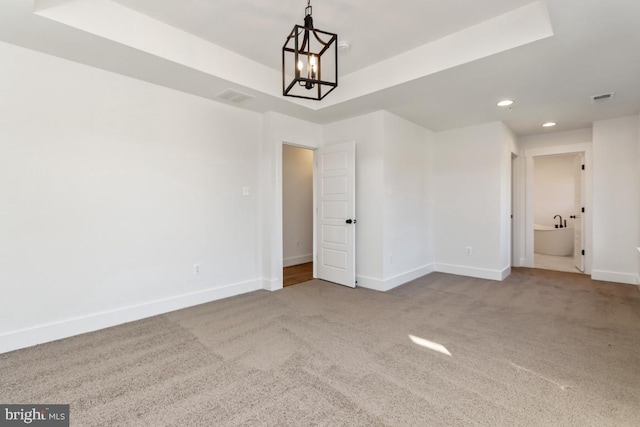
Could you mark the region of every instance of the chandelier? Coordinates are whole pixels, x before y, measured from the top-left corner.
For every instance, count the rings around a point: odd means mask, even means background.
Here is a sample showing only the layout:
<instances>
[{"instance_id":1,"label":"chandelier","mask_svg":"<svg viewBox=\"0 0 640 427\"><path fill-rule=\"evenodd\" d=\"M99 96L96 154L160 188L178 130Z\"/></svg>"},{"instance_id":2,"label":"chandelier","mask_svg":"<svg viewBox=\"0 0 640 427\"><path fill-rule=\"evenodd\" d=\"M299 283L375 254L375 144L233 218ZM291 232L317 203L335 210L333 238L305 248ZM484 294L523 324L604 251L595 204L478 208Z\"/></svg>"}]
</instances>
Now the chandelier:
<instances>
[{"instance_id":1,"label":"chandelier","mask_svg":"<svg viewBox=\"0 0 640 427\"><path fill-rule=\"evenodd\" d=\"M337 34L331 33L314 28L310 0L308 0L305 11L304 26L295 25L287 38L282 50L282 70L283 96L287 96L308 99L321 100L338 86L338 73Z\"/></svg>"}]
</instances>

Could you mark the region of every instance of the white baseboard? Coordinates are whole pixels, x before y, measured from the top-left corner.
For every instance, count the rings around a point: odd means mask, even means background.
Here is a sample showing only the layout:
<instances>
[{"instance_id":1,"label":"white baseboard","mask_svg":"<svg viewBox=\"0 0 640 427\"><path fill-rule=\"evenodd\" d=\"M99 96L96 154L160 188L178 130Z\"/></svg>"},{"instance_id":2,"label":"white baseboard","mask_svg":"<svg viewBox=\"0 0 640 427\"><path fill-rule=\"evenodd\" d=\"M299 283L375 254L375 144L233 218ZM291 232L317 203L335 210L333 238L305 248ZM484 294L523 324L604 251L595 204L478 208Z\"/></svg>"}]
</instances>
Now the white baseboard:
<instances>
[{"instance_id":1,"label":"white baseboard","mask_svg":"<svg viewBox=\"0 0 640 427\"><path fill-rule=\"evenodd\" d=\"M591 275L593 280L614 282L619 283L638 285L638 277L634 274L623 273L607 271L599 270L592 270Z\"/></svg>"},{"instance_id":2,"label":"white baseboard","mask_svg":"<svg viewBox=\"0 0 640 427\"><path fill-rule=\"evenodd\" d=\"M384 282L382 279L378 279L365 276L356 276L356 287L361 287L378 291L385 291L384 286Z\"/></svg>"},{"instance_id":3,"label":"white baseboard","mask_svg":"<svg viewBox=\"0 0 640 427\"><path fill-rule=\"evenodd\" d=\"M294 257L291 257L283 259L283 267L288 267L301 264L308 263L313 261L313 257L312 253L307 255L303 255Z\"/></svg>"},{"instance_id":4,"label":"white baseboard","mask_svg":"<svg viewBox=\"0 0 640 427\"><path fill-rule=\"evenodd\" d=\"M434 264L429 264L386 279L384 280L386 290L389 290L434 272Z\"/></svg>"},{"instance_id":5,"label":"white baseboard","mask_svg":"<svg viewBox=\"0 0 640 427\"><path fill-rule=\"evenodd\" d=\"M117 309L64 320L15 331L0 334L0 354L40 344L74 336L142 319L197 305L262 289L262 279L258 279L220 287L181 295Z\"/></svg>"},{"instance_id":6,"label":"white baseboard","mask_svg":"<svg viewBox=\"0 0 640 427\"><path fill-rule=\"evenodd\" d=\"M263 279L262 282L262 289L269 291L275 291L283 288L283 285L279 278L275 278L273 279Z\"/></svg>"},{"instance_id":7,"label":"white baseboard","mask_svg":"<svg viewBox=\"0 0 640 427\"><path fill-rule=\"evenodd\" d=\"M429 264L386 279L377 279L364 276L357 276L357 286L383 292L387 291L433 272L434 268L433 264Z\"/></svg>"},{"instance_id":8,"label":"white baseboard","mask_svg":"<svg viewBox=\"0 0 640 427\"><path fill-rule=\"evenodd\" d=\"M435 266L435 271L445 273L490 280L501 281L510 274L511 266L501 270L486 269L474 267L437 263Z\"/></svg>"}]
</instances>

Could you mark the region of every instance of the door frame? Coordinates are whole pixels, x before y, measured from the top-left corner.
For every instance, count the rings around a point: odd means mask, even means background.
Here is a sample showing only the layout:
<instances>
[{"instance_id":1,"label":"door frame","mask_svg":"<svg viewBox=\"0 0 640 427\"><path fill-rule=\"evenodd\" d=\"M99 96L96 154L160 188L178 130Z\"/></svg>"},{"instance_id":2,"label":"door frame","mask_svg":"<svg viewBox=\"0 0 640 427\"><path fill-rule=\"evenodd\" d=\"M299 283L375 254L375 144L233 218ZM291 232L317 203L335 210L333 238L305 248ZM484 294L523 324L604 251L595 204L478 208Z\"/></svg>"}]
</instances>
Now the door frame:
<instances>
[{"instance_id":1,"label":"door frame","mask_svg":"<svg viewBox=\"0 0 640 427\"><path fill-rule=\"evenodd\" d=\"M533 202L534 180L534 158L536 157L571 154L583 154L585 163L584 188L583 198L585 207L584 220L584 229L585 269L584 274L591 274L593 256L592 233L592 216L593 212L592 189L593 184L592 177L592 148L591 143L582 143L557 146L543 147L525 150L525 158L526 164L525 171L526 175L525 186L525 253L524 266L534 268L534 221Z\"/></svg>"},{"instance_id":2,"label":"door frame","mask_svg":"<svg viewBox=\"0 0 640 427\"><path fill-rule=\"evenodd\" d=\"M520 169L519 164L520 156L516 153L512 151L511 153L510 184L510 216L510 256L509 258L511 267L517 267L521 266L520 234L518 231L521 227L520 214L520 206L518 202L520 199Z\"/></svg>"},{"instance_id":3,"label":"door frame","mask_svg":"<svg viewBox=\"0 0 640 427\"><path fill-rule=\"evenodd\" d=\"M312 191L312 212L313 210L312 219L312 247L313 277L317 279L316 264L317 257L316 238L316 210L317 206L316 199L317 194L316 190L317 168L317 152L319 147L310 148L299 144L294 144L283 142L280 146L282 150L285 145L311 151L312 153L312 185L311 183ZM283 221L284 219L284 215L282 211L282 207L284 200L284 195L282 195L282 199L279 205L279 221L282 226L282 239L284 242L284 231L285 225ZM281 195L284 184L282 167L280 170L281 177L280 190ZM284 269L284 257L282 263ZM283 251L281 251L283 256Z\"/></svg>"}]
</instances>

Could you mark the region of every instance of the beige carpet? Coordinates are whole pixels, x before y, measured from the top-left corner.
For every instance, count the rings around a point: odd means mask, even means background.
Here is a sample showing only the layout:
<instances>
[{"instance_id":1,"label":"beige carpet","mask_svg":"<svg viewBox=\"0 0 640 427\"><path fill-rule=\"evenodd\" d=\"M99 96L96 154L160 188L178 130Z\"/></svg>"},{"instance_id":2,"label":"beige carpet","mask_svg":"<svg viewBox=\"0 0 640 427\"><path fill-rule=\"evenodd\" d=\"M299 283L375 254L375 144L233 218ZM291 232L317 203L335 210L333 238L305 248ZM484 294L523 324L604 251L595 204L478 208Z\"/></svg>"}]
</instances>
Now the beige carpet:
<instances>
[{"instance_id":1,"label":"beige carpet","mask_svg":"<svg viewBox=\"0 0 640 427\"><path fill-rule=\"evenodd\" d=\"M640 293L636 287L591 281L587 276L518 268L504 283L435 273L387 293L345 288L316 280L272 293L260 291L0 356L0 403L70 403L72 426L109 426L342 425L437 426L441 425L640 426ZM409 335L445 346L450 356L413 343Z\"/></svg>"}]
</instances>

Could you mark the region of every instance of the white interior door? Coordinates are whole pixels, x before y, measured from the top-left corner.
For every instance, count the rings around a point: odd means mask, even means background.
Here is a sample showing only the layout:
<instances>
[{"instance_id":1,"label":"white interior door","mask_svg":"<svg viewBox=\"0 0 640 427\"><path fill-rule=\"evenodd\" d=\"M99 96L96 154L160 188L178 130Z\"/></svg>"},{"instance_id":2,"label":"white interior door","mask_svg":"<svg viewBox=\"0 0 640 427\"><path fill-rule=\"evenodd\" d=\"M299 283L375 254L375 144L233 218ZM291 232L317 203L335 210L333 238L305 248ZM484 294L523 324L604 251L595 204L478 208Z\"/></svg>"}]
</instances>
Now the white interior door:
<instances>
[{"instance_id":1,"label":"white interior door","mask_svg":"<svg viewBox=\"0 0 640 427\"><path fill-rule=\"evenodd\" d=\"M583 209L584 205L583 198L584 168L584 155L577 155L575 162L574 197L574 253L574 263L577 269L584 273L584 259L585 257L583 253L584 245L584 235L583 231L584 227L584 218Z\"/></svg>"},{"instance_id":2,"label":"white interior door","mask_svg":"<svg viewBox=\"0 0 640 427\"><path fill-rule=\"evenodd\" d=\"M329 146L316 151L318 176L317 201L318 212L317 217L317 278L351 287L355 287L355 231L356 227L355 208L355 142L349 142Z\"/></svg>"}]
</instances>

